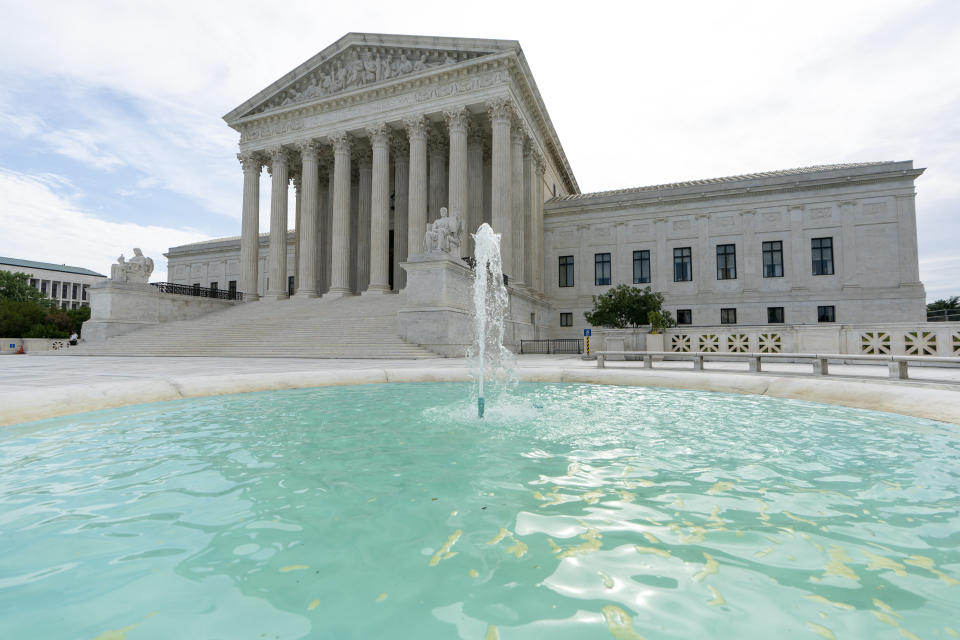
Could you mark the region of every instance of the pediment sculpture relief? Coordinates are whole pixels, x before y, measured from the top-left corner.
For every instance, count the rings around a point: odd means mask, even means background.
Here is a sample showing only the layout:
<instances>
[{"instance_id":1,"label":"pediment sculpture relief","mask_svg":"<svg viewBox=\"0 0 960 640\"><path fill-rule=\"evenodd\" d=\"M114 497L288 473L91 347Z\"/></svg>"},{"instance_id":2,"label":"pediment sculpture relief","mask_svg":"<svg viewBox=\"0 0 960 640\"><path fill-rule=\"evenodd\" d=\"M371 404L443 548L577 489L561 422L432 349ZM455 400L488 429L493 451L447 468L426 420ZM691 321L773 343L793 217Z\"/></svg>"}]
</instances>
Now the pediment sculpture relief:
<instances>
[{"instance_id":1,"label":"pediment sculpture relief","mask_svg":"<svg viewBox=\"0 0 960 640\"><path fill-rule=\"evenodd\" d=\"M251 111L248 115L280 107L302 103L312 99L324 97L346 90L361 87L437 67L454 64L486 54L477 52L394 49L380 49L373 50L353 48L324 63L317 69Z\"/></svg>"}]
</instances>

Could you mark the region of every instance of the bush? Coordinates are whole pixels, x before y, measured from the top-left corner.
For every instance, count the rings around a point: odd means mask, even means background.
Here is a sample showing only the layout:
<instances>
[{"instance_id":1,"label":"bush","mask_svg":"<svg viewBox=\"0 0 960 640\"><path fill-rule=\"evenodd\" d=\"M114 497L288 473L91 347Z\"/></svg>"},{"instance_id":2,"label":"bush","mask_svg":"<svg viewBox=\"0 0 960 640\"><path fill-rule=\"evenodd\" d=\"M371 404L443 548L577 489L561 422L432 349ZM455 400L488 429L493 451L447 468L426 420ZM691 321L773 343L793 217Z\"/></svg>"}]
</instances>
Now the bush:
<instances>
[{"instance_id":1,"label":"bush","mask_svg":"<svg viewBox=\"0 0 960 640\"><path fill-rule=\"evenodd\" d=\"M654 291L648 286L642 289L623 284L613 287L606 294L599 296L593 296L594 307L592 311L585 313L585 318L591 325L612 328L620 328L644 326L649 322L648 317L651 312L662 312L663 295Z\"/></svg>"}]
</instances>

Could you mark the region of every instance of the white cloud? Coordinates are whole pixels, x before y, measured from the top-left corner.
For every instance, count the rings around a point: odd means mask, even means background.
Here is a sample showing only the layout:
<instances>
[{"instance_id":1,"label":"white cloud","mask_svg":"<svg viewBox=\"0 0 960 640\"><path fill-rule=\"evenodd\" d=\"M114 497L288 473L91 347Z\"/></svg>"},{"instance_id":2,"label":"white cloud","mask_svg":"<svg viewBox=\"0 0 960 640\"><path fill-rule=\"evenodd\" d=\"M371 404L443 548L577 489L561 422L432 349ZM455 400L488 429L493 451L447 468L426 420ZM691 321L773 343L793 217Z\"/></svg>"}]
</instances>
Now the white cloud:
<instances>
[{"instance_id":1,"label":"white cloud","mask_svg":"<svg viewBox=\"0 0 960 640\"><path fill-rule=\"evenodd\" d=\"M123 251L129 254L133 247L141 247L146 255L153 258L156 266L151 281L166 280L166 260L161 256L169 247L209 239L206 235L191 229L176 229L160 226L105 221L82 209L73 202L75 196L62 193L69 184L62 177L53 175L31 175L0 169L0 200L3 204L0 223L4 231L0 246L0 254L10 257L66 264L88 268L108 275L110 266Z\"/></svg>"}]
</instances>

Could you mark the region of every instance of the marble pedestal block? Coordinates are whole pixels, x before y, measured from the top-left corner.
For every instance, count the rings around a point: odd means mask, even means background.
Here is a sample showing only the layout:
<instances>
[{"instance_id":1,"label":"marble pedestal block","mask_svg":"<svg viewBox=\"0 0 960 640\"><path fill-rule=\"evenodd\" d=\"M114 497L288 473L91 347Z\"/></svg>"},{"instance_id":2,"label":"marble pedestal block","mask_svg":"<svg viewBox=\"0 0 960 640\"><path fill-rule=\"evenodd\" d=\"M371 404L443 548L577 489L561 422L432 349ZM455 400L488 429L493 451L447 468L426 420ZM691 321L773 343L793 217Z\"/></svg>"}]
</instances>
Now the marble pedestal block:
<instances>
[{"instance_id":1,"label":"marble pedestal block","mask_svg":"<svg viewBox=\"0 0 960 640\"><path fill-rule=\"evenodd\" d=\"M404 304L398 314L398 333L405 340L419 344L439 354L449 357L464 356L472 341L472 295L473 277L472 272L466 264L447 253L436 251L411 256L400 265L407 273Z\"/></svg>"},{"instance_id":2,"label":"marble pedestal block","mask_svg":"<svg viewBox=\"0 0 960 640\"><path fill-rule=\"evenodd\" d=\"M462 261L442 252L430 252L413 256L401 264L407 274L404 303L398 315L398 333L405 340L419 344L439 354L449 357L465 356L473 340L473 272ZM513 351L518 351L520 339L546 338L549 331L549 306L542 297L532 294L524 288L509 287L509 315L505 325L504 346Z\"/></svg>"},{"instance_id":3,"label":"marble pedestal block","mask_svg":"<svg viewBox=\"0 0 960 640\"><path fill-rule=\"evenodd\" d=\"M124 283L107 280L89 287L88 294L90 298L91 318L82 325L82 340L86 343L98 343L112 337L164 322L188 319L227 308L238 303L233 301L163 293L146 283Z\"/></svg>"}]
</instances>

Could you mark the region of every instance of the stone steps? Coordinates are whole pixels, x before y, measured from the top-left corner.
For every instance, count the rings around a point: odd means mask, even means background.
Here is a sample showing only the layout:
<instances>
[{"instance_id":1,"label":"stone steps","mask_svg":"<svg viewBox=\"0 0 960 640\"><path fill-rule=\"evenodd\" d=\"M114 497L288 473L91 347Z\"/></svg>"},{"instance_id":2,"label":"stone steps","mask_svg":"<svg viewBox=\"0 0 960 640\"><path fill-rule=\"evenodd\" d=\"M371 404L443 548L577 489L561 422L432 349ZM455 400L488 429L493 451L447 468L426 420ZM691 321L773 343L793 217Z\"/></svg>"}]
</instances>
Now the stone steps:
<instances>
[{"instance_id":1,"label":"stone steps","mask_svg":"<svg viewBox=\"0 0 960 640\"><path fill-rule=\"evenodd\" d=\"M439 357L423 347L405 342L396 334L396 314L402 303L402 296L386 295L382 296L356 296L327 300L322 299L266 301L242 304L194 319L159 324L109 339L101 344L82 344L67 351L68 355L207 356L346 358L392 358L415 359Z\"/></svg>"}]
</instances>

